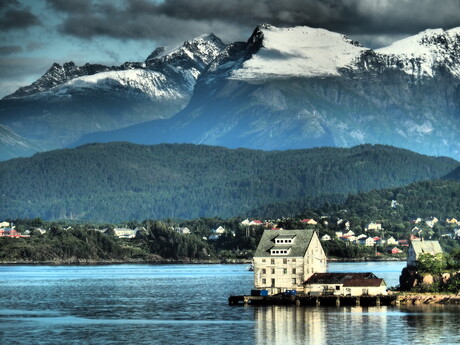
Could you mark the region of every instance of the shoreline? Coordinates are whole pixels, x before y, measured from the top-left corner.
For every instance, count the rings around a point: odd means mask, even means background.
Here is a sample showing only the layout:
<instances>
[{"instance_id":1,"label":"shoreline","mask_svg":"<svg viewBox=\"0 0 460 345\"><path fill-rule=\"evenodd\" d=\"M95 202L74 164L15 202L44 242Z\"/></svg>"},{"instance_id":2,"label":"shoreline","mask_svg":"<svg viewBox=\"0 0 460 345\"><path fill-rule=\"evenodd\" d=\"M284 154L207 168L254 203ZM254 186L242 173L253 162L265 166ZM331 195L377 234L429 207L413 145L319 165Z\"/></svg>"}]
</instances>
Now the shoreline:
<instances>
[{"instance_id":1,"label":"shoreline","mask_svg":"<svg viewBox=\"0 0 460 345\"><path fill-rule=\"evenodd\" d=\"M88 266L95 265L93 266L103 265L144 264L151 265L174 264L244 264L248 265L252 263L252 260L246 259L221 259L199 260L193 260L183 259L179 260L158 258L159 259L147 260L139 259L117 260L88 260L84 259L62 260L40 261L6 261L0 262L0 266L25 265L69 266ZM358 258L354 259L346 258L330 258L327 263L335 263L342 262L340 263L379 262L391 262L406 261L405 259L395 258Z\"/></svg>"},{"instance_id":2,"label":"shoreline","mask_svg":"<svg viewBox=\"0 0 460 345\"><path fill-rule=\"evenodd\" d=\"M434 305L432 304L441 305L460 305L460 294L434 293L421 293L399 292L394 292L392 295L396 296L396 303L402 305Z\"/></svg>"}]
</instances>

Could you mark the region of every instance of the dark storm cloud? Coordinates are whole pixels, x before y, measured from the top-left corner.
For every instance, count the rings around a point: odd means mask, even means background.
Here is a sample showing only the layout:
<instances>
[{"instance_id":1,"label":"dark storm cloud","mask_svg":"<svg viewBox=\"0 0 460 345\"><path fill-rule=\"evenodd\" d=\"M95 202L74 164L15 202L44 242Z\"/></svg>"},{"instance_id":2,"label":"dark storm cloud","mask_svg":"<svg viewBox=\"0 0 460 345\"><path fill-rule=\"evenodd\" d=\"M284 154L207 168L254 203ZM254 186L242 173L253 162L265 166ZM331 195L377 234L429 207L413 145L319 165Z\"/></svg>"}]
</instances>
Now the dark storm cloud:
<instances>
[{"instance_id":1,"label":"dark storm cloud","mask_svg":"<svg viewBox=\"0 0 460 345\"><path fill-rule=\"evenodd\" d=\"M22 29L42 24L37 16L27 9L8 8L6 5L2 5L3 9L2 13L0 15L0 30L6 30L4 31L15 29Z\"/></svg>"},{"instance_id":2,"label":"dark storm cloud","mask_svg":"<svg viewBox=\"0 0 460 345\"><path fill-rule=\"evenodd\" d=\"M57 0L47 0L49 5L56 10L70 14L81 13L79 14L91 12L90 11L94 5L93 5L91 0L74 0L70 1L66 0L67 1Z\"/></svg>"},{"instance_id":3,"label":"dark storm cloud","mask_svg":"<svg viewBox=\"0 0 460 345\"><path fill-rule=\"evenodd\" d=\"M460 0L446 0L441 3L433 0L350 0L346 1L330 0L286 0L282 1L266 0L228 0L224 1L208 0L170 0L158 1L148 0L114 1L102 3L98 1L88 0L67 1L61 0L47 0L53 9L67 15L63 20L60 28L61 32L82 38L91 38L95 36L104 36L122 39L154 39L158 40L185 37L212 31L221 36L247 38L247 34L258 24L269 23L278 26L287 26L304 25L324 28L341 33L359 35L414 34L427 28L449 28L460 25Z\"/></svg>"}]
</instances>

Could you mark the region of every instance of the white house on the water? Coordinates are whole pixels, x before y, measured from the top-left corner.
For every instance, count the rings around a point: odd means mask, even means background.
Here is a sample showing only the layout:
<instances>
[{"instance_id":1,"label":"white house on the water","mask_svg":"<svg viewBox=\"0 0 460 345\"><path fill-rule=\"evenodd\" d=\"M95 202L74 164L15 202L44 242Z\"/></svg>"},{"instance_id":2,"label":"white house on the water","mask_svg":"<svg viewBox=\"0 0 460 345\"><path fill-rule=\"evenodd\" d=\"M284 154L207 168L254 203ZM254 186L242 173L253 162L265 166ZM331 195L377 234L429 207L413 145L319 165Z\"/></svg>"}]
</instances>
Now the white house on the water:
<instances>
[{"instance_id":1,"label":"white house on the water","mask_svg":"<svg viewBox=\"0 0 460 345\"><path fill-rule=\"evenodd\" d=\"M254 256L254 285L256 289L263 290L268 290L271 295L289 290L304 291L304 283L313 273L320 272L326 272L327 266L327 258L319 240L317 233L313 230L265 230L260 241Z\"/></svg>"}]
</instances>

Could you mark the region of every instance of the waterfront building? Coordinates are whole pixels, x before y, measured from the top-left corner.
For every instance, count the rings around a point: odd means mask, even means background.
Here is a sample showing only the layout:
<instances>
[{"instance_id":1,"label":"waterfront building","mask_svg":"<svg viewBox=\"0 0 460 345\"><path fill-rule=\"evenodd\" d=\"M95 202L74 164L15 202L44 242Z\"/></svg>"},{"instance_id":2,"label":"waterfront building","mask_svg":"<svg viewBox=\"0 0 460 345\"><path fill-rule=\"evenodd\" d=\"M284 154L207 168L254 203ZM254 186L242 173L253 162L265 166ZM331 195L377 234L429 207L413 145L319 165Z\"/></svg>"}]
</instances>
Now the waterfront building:
<instances>
[{"instance_id":1,"label":"waterfront building","mask_svg":"<svg viewBox=\"0 0 460 345\"><path fill-rule=\"evenodd\" d=\"M267 290L271 295L289 290L304 291L304 282L313 274L319 272L326 272L327 268L327 257L322 247L316 231L312 230L265 230L260 241L254 256L254 285L257 290Z\"/></svg>"},{"instance_id":2,"label":"waterfront building","mask_svg":"<svg viewBox=\"0 0 460 345\"><path fill-rule=\"evenodd\" d=\"M314 273L305 283L305 292L310 295L325 295L348 296L368 296L385 295L387 294L385 281L377 277L372 273Z\"/></svg>"}]
</instances>

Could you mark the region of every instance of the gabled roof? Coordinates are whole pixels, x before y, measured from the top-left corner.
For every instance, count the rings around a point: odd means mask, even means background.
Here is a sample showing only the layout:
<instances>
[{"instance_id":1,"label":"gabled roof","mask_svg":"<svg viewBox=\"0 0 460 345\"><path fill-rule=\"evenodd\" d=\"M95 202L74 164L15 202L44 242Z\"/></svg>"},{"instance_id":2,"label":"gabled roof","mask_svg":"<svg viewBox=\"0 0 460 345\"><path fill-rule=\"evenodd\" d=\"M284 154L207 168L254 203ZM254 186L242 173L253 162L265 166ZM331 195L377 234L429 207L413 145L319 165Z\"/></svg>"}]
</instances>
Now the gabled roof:
<instances>
[{"instance_id":1,"label":"gabled roof","mask_svg":"<svg viewBox=\"0 0 460 345\"><path fill-rule=\"evenodd\" d=\"M430 241L424 240L422 241L412 241L411 244L417 256L422 254L426 254L426 253L434 255L440 253L444 252L443 251L438 241Z\"/></svg>"},{"instance_id":2,"label":"gabled roof","mask_svg":"<svg viewBox=\"0 0 460 345\"><path fill-rule=\"evenodd\" d=\"M262 236L256 251L253 257L274 257L270 254L270 250L274 248L281 248L282 244L275 244L276 237L285 238L290 238L294 235L295 237L291 245L289 245L291 249L288 255L284 255L283 257L304 257L304 256L314 234L314 230L281 230L275 231L269 230L265 230Z\"/></svg>"},{"instance_id":3,"label":"gabled roof","mask_svg":"<svg viewBox=\"0 0 460 345\"><path fill-rule=\"evenodd\" d=\"M310 278L305 281L305 284L343 284L350 280L363 280L378 279L373 273L369 272L365 273L314 273Z\"/></svg>"}]
</instances>

